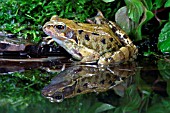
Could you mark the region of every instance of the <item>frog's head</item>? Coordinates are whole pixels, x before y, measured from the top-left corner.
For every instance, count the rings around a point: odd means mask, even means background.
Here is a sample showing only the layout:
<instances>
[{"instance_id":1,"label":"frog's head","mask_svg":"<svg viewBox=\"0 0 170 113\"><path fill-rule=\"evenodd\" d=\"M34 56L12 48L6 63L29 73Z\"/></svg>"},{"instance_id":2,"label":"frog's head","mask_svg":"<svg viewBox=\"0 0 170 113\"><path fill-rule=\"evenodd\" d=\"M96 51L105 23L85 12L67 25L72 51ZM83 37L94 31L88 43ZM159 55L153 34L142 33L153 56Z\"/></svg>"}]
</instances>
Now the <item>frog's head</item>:
<instances>
[{"instance_id":1,"label":"frog's head","mask_svg":"<svg viewBox=\"0 0 170 113\"><path fill-rule=\"evenodd\" d=\"M43 96L47 98L52 102L61 102L66 98L68 98L74 95L75 87L75 85L76 83L72 85L71 86L69 81L68 83L66 82L67 83L63 82L62 83L56 84L50 84L43 88L41 92ZM68 84L70 85L65 85Z\"/></svg>"},{"instance_id":2,"label":"frog's head","mask_svg":"<svg viewBox=\"0 0 170 113\"><path fill-rule=\"evenodd\" d=\"M59 18L56 14L54 17L53 15L48 23L47 21L43 27L43 31L48 35L52 37L54 41L55 41L60 45L62 45L62 42L66 40L70 40L74 41L75 37L75 27L77 26L75 22L71 20Z\"/></svg>"},{"instance_id":3,"label":"frog's head","mask_svg":"<svg viewBox=\"0 0 170 113\"><path fill-rule=\"evenodd\" d=\"M69 67L69 68L65 70L60 72L58 75L53 78L52 79L50 83L41 90L42 95L47 98L52 102L61 102L66 98L68 98L72 96L73 95L74 95L75 90L77 82L73 79L77 79L78 76L75 76L76 73L81 72L81 70L82 68L78 66L72 66L74 67Z\"/></svg>"}]
</instances>

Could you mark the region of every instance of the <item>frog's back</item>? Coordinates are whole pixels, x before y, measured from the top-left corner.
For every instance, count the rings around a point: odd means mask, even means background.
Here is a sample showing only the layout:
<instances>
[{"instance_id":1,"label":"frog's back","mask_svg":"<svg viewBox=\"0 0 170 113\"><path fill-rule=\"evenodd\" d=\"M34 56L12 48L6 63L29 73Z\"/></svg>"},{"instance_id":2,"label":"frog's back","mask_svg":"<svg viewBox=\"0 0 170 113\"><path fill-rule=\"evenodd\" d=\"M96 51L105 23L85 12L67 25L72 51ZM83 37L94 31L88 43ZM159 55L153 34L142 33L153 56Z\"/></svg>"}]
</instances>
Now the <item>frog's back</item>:
<instances>
[{"instance_id":1,"label":"frog's back","mask_svg":"<svg viewBox=\"0 0 170 113\"><path fill-rule=\"evenodd\" d=\"M79 44L87 47L96 51L101 54L102 54L109 51L115 51L119 49L119 46L121 46L121 43L118 41L114 39L116 38L112 33L111 35L112 31L109 31L110 29L100 25L101 26L97 25L93 25L92 28L93 29L90 29L90 25L89 28L90 30L85 30L85 27L82 31L82 29L77 30L77 39ZM105 31L103 30L104 28L105 30Z\"/></svg>"}]
</instances>

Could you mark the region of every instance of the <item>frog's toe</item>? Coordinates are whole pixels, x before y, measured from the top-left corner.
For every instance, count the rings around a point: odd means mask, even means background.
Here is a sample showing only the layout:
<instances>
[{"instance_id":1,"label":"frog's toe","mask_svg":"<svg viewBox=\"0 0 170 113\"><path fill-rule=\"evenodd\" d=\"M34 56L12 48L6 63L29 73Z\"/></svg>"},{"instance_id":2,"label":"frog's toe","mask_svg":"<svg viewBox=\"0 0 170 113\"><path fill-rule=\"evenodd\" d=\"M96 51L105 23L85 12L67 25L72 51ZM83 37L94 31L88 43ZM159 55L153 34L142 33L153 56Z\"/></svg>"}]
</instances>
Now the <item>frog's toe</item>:
<instances>
[{"instance_id":1,"label":"frog's toe","mask_svg":"<svg viewBox=\"0 0 170 113\"><path fill-rule=\"evenodd\" d=\"M99 59L98 64L101 68L102 67L109 64L110 62L109 63L107 58L103 58L103 57Z\"/></svg>"}]
</instances>

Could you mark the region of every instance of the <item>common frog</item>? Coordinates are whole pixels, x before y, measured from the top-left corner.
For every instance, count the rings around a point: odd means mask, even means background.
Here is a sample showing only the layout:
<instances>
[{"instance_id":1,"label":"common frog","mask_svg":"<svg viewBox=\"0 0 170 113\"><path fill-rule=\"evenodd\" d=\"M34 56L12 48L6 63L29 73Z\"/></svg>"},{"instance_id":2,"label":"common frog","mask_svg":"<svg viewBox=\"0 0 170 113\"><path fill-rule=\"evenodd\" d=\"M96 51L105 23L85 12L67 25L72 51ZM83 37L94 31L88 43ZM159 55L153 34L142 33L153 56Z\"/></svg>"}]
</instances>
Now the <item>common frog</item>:
<instances>
[{"instance_id":1,"label":"common frog","mask_svg":"<svg viewBox=\"0 0 170 113\"><path fill-rule=\"evenodd\" d=\"M91 19L88 19L89 23L79 23L72 20L61 18L60 18L56 15L51 17L50 21L45 23L43 27L43 31L49 36L47 40L51 38L67 51L69 53L73 56L72 57L84 63L87 62L95 62L97 61L99 65L106 65L112 63L118 63L130 60L135 58L138 51L136 47L132 42L126 33L121 29L115 23L104 18L101 12L99 12L96 16Z\"/></svg>"},{"instance_id":2,"label":"common frog","mask_svg":"<svg viewBox=\"0 0 170 113\"><path fill-rule=\"evenodd\" d=\"M100 92L104 92L110 89L114 89L115 87L116 86L121 85L123 82L127 84L127 85L124 86L128 86L129 82L131 84L132 81L130 80L132 79L136 69L135 70L136 65L134 64L121 64L121 65L110 67L105 70L99 70L101 69L97 68L97 65L89 65L91 66L85 65L76 65L68 68L61 72L51 80L50 84L49 84L43 88L41 92L43 96L44 96L50 100L52 102L61 102L64 100L63 99L75 97L75 96L88 93L95 92L99 93Z\"/></svg>"}]
</instances>

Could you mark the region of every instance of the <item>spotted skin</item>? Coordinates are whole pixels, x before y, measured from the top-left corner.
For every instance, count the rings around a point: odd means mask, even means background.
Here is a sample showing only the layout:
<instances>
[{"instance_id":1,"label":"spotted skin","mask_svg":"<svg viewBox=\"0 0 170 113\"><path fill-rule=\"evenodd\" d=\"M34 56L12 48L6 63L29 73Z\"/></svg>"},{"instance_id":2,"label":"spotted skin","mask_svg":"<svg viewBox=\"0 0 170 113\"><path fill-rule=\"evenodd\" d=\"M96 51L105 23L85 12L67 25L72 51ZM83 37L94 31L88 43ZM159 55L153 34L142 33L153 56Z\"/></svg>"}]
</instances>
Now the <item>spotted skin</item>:
<instances>
[{"instance_id":1,"label":"spotted skin","mask_svg":"<svg viewBox=\"0 0 170 113\"><path fill-rule=\"evenodd\" d=\"M115 23L104 18L103 15L98 14L98 15L94 17L91 19L89 19L90 23L81 23L75 22L72 20L60 18L57 16L53 16L50 21L46 23L43 27L43 31L52 38L52 40L56 42L72 55L72 57L84 63L87 62L93 62L97 61L99 65L107 65L111 63L118 63L130 60L135 58L137 53L137 49L130 39L122 29L115 24Z\"/></svg>"}]
</instances>

